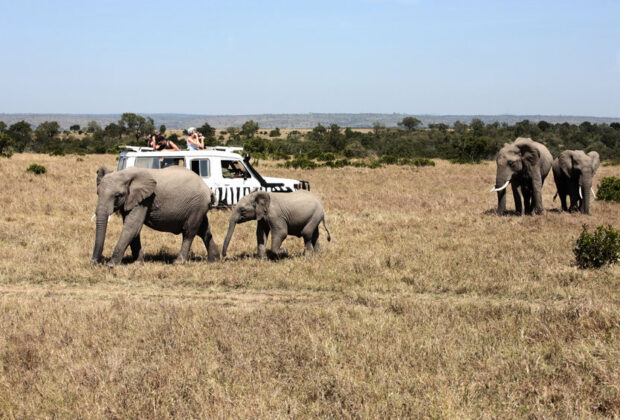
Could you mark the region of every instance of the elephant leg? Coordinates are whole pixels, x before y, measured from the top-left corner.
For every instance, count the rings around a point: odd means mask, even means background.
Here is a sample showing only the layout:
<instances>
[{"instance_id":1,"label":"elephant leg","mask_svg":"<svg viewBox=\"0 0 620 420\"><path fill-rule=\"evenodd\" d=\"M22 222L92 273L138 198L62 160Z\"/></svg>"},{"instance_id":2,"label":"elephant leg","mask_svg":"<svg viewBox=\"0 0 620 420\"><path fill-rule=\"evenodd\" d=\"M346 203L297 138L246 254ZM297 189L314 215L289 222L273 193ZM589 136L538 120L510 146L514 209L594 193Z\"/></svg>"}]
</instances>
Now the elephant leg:
<instances>
[{"instance_id":1,"label":"elephant leg","mask_svg":"<svg viewBox=\"0 0 620 420\"><path fill-rule=\"evenodd\" d=\"M561 204L562 211L568 211L567 202L567 195L564 193L559 193L560 200Z\"/></svg>"},{"instance_id":2,"label":"elephant leg","mask_svg":"<svg viewBox=\"0 0 620 420\"><path fill-rule=\"evenodd\" d=\"M266 245L270 230L270 225L263 219L259 221L258 220L256 233L257 239L257 251L258 257L262 259L266 257L267 254Z\"/></svg>"},{"instance_id":3,"label":"elephant leg","mask_svg":"<svg viewBox=\"0 0 620 420\"><path fill-rule=\"evenodd\" d=\"M316 253L320 252L321 249L319 239L319 226L317 226L312 235L312 236L311 240L314 251Z\"/></svg>"},{"instance_id":4,"label":"elephant leg","mask_svg":"<svg viewBox=\"0 0 620 420\"><path fill-rule=\"evenodd\" d=\"M133 258L135 262L140 262L140 263L144 261L144 257L142 248L141 243L140 237L138 234L130 244L131 249Z\"/></svg>"},{"instance_id":5,"label":"elephant leg","mask_svg":"<svg viewBox=\"0 0 620 420\"><path fill-rule=\"evenodd\" d=\"M526 215L530 215L532 211L532 193L530 189L526 186L523 186L522 189L524 205L524 214Z\"/></svg>"},{"instance_id":6,"label":"elephant leg","mask_svg":"<svg viewBox=\"0 0 620 420\"><path fill-rule=\"evenodd\" d=\"M543 203L542 198L542 191L543 183L541 175L535 171L535 175L532 181L532 204L531 206L534 213L539 215L544 213Z\"/></svg>"},{"instance_id":7,"label":"elephant leg","mask_svg":"<svg viewBox=\"0 0 620 420\"><path fill-rule=\"evenodd\" d=\"M515 204L516 214L521 215L523 211L522 206L521 194L519 191L519 186L515 184L511 185Z\"/></svg>"},{"instance_id":8,"label":"elephant leg","mask_svg":"<svg viewBox=\"0 0 620 420\"><path fill-rule=\"evenodd\" d=\"M207 252L208 258L208 262L212 262L216 261L220 259L220 254L219 249L213 238L212 234L210 230L210 224L206 216L202 223L199 231L199 235L202 239L205 245Z\"/></svg>"},{"instance_id":9,"label":"elephant leg","mask_svg":"<svg viewBox=\"0 0 620 420\"><path fill-rule=\"evenodd\" d=\"M281 248L281 244L285 239L287 235L287 229L272 229L271 250L275 257L275 258L279 258L286 257L288 254L286 250Z\"/></svg>"},{"instance_id":10,"label":"elephant leg","mask_svg":"<svg viewBox=\"0 0 620 420\"><path fill-rule=\"evenodd\" d=\"M125 252L130 243L131 243L137 238L139 238L140 232L146 217L147 209L148 208L139 206L135 208L128 214L124 216L123 230L113 252L112 257L109 263L111 265L116 265L120 263Z\"/></svg>"},{"instance_id":11,"label":"elephant leg","mask_svg":"<svg viewBox=\"0 0 620 420\"><path fill-rule=\"evenodd\" d=\"M569 212L574 212L578 211L580 203L579 190L579 186L575 183L575 185L571 184L570 191L570 205Z\"/></svg>"},{"instance_id":12,"label":"elephant leg","mask_svg":"<svg viewBox=\"0 0 620 420\"><path fill-rule=\"evenodd\" d=\"M182 245L180 252L175 260L175 264L183 263L188 260L189 253L195 234L183 233Z\"/></svg>"}]
</instances>

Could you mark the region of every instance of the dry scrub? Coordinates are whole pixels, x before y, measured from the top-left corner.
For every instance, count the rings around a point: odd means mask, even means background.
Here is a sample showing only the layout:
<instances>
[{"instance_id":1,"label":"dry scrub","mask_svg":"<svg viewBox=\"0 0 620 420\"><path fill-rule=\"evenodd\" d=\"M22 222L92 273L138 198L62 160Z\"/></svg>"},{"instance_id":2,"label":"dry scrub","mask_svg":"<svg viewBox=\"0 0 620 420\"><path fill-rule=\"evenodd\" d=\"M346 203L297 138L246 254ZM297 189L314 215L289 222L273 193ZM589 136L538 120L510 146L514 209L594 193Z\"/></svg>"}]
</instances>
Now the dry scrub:
<instances>
[{"instance_id":1,"label":"dry scrub","mask_svg":"<svg viewBox=\"0 0 620 420\"><path fill-rule=\"evenodd\" d=\"M496 196L488 192L494 181L494 164L456 165L438 161L436 167L412 168L287 170L263 163L259 168L265 175L307 179L322 198L333 241L327 244L322 230L323 254L304 259L302 240L290 237L283 244L294 257L276 262L255 260L255 223L238 225L225 262L208 264L202 243L194 241L192 262L179 266L170 264L180 249L180 237L144 229L142 234L146 263L109 268L90 264L95 228L90 219L96 203L95 170L101 164L115 166L114 156L57 157L23 154L0 160L3 191L0 219L0 416L15 417L292 417L303 416L361 417L559 417L620 416L620 267L607 267L598 271L579 271L574 265L571 249L583 223L620 225L619 204L593 202L590 216L558 213L553 180L548 178L543 195L546 215L538 217L495 217ZM210 213L215 240L220 246L225 235L229 211ZM122 229L119 217L109 224L104 256L109 257ZM48 173L37 177L24 171L33 162L45 165ZM601 167L595 179L620 174L619 167Z\"/></svg>"}]
</instances>

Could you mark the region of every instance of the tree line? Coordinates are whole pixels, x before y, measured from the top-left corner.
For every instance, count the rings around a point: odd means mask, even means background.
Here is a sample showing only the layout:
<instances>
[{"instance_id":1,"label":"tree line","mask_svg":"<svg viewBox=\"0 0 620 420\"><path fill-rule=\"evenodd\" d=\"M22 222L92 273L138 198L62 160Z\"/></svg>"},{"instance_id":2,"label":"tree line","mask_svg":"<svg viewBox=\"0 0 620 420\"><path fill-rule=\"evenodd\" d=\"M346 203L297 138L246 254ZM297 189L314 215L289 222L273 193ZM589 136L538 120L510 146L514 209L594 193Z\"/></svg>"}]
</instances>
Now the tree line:
<instances>
[{"instance_id":1,"label":"tree line","mask_svg":"<svg viewBox=\"0 0 620 420\"><path fill-rule=\"evenodd\" d=\"M529 137L546 145L554 156L567 149L580 149L587 152L596 150L604 160L620 160L620 122L596 124L585 122L578 125L566 123L553 124L543 121L536 123L526 120L510 125L503 123L486 124L479 119L473 119L469 124L457 121L451 126L440 123L422 127L420 121L413 117L406 117L395 127L387 127L380 123L375 123L372 129L366 132L341 127L336 124L326 125L319 124L310 131L304 133L294 130L283 136L280 130L261 131L258 123L251 120L246 122L240 127L229 127L224 130L217 130L206 123L197 129L205 136L205 145L210 146L220 145L243 146L246 151L258 157L280 159L301 158L322 161L331 161L336 159L391 158L437 158L448 159L456 163L474 163L494 158L501 147L519 137ZM182 149L186 141L175 134L166 134L166 127L162 125L157 129L152 118L124 112L119 121L102 127L93 120L85 127L72 125L69 131L61 132L59 124L54 121L41 123L35 128L24 120L8 126L0 120L0 155L9 156L13 153L30 152L57 155L71 154L118 153L121 145L146 146L145 138L157 130Z\"/></svg>"}]
</instances>

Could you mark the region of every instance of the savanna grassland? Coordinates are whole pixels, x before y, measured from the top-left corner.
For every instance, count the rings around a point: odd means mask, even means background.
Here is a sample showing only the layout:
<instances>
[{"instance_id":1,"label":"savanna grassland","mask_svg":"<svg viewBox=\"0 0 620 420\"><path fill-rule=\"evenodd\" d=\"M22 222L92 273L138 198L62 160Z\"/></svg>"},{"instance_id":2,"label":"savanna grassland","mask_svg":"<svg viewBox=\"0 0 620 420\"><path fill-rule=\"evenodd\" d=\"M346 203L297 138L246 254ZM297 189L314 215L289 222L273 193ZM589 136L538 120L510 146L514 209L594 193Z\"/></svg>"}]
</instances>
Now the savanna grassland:
<instances>
[{"instance_id":1,"label":"savanna grassland","mask_svg":"<svg viewBox=\"0 0 620 420\"><path fill-rule=\"evenodd\" d=\"M101 163L115 168L114 155L50 157L46 155L18 154L0 161L2 192L0 219L0 417L109 417L113 418L220 417L467 417L471 418L620 416L620 266L585 272L575 267L572 246L583 225L611 224L620 229L620 205L594 201L590 216L559 213L552 176L547 179L543 197L546 214L538 217L495 216L494 163L455 165L440 160L435 167L344 168L304 171L279 168L271 161L257 167L265 175L307 179L323 202L332 239L328 244L321 228L323 254L310 258L302 257L302 240L290 237L284 244L293 258L277 261L255 260L255 223L238 225L226 261L207 265L203 243L194 240L192 261L184 265L171 264L180 248L180 237L144 228L141 236L147 262L111 267L90 265L95 229L90 219L96 203L95 170ZM230 211L214 211L209 215L217 244L222 245ZM121 219L113 216L108 228L104 256L109 257L121 231ZM602 166L595 179L620 174L619 166ZM48 169L45 175L26 174L25 169L35 161Z\"/></svg>"}]
</instances>

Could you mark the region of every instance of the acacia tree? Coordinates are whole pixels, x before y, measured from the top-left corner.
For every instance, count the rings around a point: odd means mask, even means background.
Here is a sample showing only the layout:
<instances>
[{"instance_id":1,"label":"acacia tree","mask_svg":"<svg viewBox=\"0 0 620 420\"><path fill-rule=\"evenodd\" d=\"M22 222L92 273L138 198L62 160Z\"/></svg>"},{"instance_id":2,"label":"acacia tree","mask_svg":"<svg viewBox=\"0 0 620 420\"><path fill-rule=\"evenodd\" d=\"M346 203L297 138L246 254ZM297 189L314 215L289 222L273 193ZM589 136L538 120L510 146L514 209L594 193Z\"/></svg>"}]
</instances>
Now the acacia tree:
<instances>
[{"instance_id":1,"label":"acacia tree","mask_svg":"<svg viewBox=\"0 0 620 420\"><path fill-rule=\"evenodd\" d=\"M136 141L147 134L151 133L155 130L154 121L151 117L143 117L134 113L123 113L118 123L119 126L123 127L126 132L135 135Z\"/></svg>"},{"instance_id":2,"label":"acacia tree","mask_svg":"<svg viewBox=\"0 0 620 420\"><path fill-rule=\"evenodd\" d=\"M413 130L422 123L420 120L414 117L404 117L402 121L398 123L399 128L400 127L404 127L408 130L411 131Z\"/></svg>"},{"instance_id":3,"label":"acacia tree","mask_svg":"<svg viewBox=\"0 0 620 420\"><path fill-rule=\"evenodd\" d=\"M259 127L258 123L257 123L252 120L248 120L250 121L247 121L242 125L241 134L244 135L249 138L254 136L259 129Z\"/></svg>"}]
</instances>

